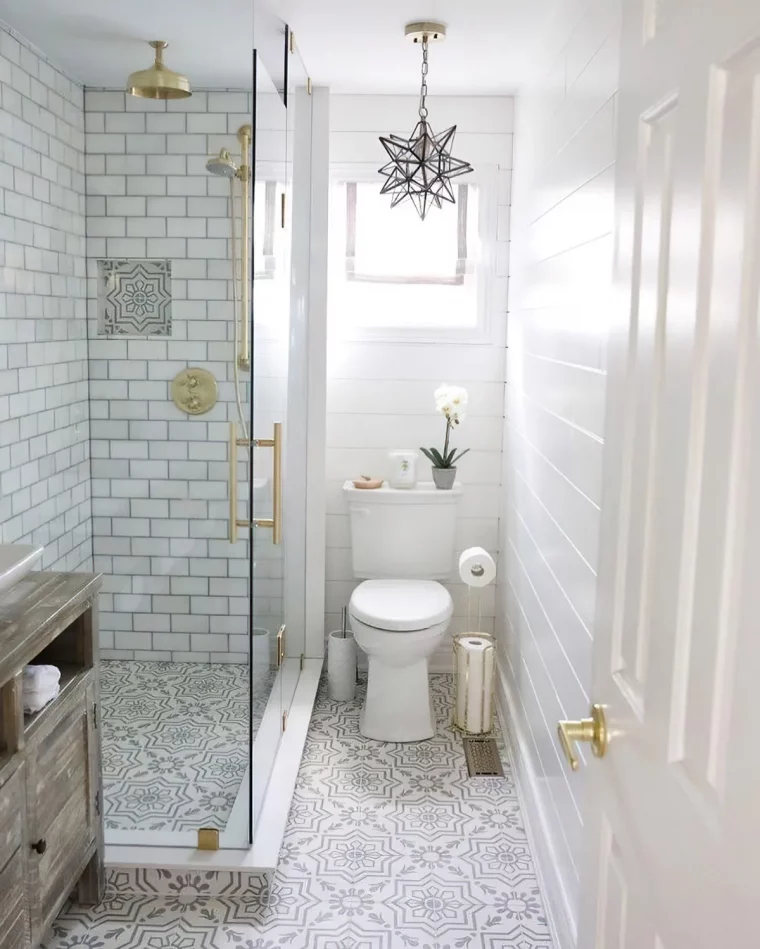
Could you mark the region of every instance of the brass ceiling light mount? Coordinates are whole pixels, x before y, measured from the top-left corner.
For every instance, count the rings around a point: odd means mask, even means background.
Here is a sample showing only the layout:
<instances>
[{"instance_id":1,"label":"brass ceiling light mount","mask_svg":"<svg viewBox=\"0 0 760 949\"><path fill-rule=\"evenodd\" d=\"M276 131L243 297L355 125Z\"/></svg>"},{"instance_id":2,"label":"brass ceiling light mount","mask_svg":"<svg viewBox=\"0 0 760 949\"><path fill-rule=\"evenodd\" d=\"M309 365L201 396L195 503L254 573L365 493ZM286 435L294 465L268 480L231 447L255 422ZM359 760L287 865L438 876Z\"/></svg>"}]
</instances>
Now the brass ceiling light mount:
<instances>
[{"instance_id":1,"label":"brass ceiling light mount","mask_svg":"<svg viewBox=\"0 0 760 949\"><path fill-rule=\"evenodd\" d=\"M436 135L428 122L427 95L428 57L429 43L444 40L447 28L441 23L427 21L417 21L407 24L404 36L422 47L421 84L417 123L410 137L406 138L392 134L380 137L380 141L390 160L378 172L386 178L380 194L391 194L391 208L406 200L411 201L423 221L431 207L442 207L442 201L456 203L451 181L456 177L472 172L474 168L465 161L454 157L451 152L456 131L456 125Z\"/></svg>"},{"instance_id":2,"label":"brass ceiling light mount","mask_svg":"<svg viewBox=\"0 0 760 949\"><path fill-rule=\"evenodd\" d=\"M148 43L155 51L155 62L150 68L134 72L128 77L126 92L137 97L161 100L185 98L192 94L189 81L186 77L167 68L163 61L163 52L169 44L162 40L155 40Z\"/></svg>"},{"instance_id":3,"label":"brass ceiling light mount","mask_svg":"<svg viewBox=\"0 0 760 949\"><path fill-rule=\"evenodd\" d=\"M405 28L405 34L406 38L416 44L420 44L424 41L431 43L437 42L445 40L447 29L445 25L441 23L433 21L415 21L407 24Z\"/></svg>"}]
</instances>

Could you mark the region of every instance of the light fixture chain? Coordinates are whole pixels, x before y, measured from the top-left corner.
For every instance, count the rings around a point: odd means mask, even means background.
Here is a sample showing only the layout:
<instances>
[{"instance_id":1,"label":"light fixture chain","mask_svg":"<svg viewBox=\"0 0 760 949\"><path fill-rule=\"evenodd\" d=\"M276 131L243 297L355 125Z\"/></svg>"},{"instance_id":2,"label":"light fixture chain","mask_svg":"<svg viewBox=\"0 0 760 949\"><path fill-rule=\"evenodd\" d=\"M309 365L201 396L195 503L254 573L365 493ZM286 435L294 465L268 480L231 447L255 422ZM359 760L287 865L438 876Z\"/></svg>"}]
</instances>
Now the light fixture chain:
<instances>
[{"instance_id":1,"label":"light fixture chain","mask_svg":"<svg viewBox=\"0 0 760 949\"><path fill-rule=\"evenodd\" d=\"M420 97L419 115L422 120L427 118L428 112L426 105L426 99L428 92L427 81L428 67L428 35L424 34L422 40L422 48L423 52L421 72L422 77Z\"/></svg>"}]
</instances>

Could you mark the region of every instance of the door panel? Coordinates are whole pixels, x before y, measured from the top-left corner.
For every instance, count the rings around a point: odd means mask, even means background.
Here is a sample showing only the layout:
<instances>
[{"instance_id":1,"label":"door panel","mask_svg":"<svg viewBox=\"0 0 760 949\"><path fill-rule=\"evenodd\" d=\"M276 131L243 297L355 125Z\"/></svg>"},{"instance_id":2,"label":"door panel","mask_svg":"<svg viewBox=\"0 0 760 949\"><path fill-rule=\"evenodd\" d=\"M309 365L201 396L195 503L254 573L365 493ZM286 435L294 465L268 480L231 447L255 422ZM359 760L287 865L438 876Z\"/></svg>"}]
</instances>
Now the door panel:
<instances>
[{"instance_id":1,"label":"door panel","mask_svg":"<svg viewBox=\"0 0 760 949\"><path fill-rule=\"evenodd\" d=\"M91 792L89 769L89 725L86 702L82 700L49 732L38 736L29 758L27 778L27 812L29 816L29 839L38 849L27 854L30 885L36 894L35 904L38 908L32 926L34 940L40 936L59 907L62 896L81 869L82 861L93 839L93 829L90 818Z\"/></svg>"},{"instance_id":2,"label":"door panel","mask_svg":"<svg viewBox=\"0 0 760 949\"><path fill-rule=\"evenodd\" d=\"M618 124L615 289L610 341L604 499L592 698L606 707L611 747L602 760L586 756L590 789L586 819L589 854L583 882L579 947L696 949L758 941L755 907L760 876L760 820L753 791L760 785L760 745L751 731L760 711L760 638L757 634L760 541L760 451L757 332L760 273L760 11L738 0L659 4L631 0L625 4Z\"/></svg>"}]
</instances>

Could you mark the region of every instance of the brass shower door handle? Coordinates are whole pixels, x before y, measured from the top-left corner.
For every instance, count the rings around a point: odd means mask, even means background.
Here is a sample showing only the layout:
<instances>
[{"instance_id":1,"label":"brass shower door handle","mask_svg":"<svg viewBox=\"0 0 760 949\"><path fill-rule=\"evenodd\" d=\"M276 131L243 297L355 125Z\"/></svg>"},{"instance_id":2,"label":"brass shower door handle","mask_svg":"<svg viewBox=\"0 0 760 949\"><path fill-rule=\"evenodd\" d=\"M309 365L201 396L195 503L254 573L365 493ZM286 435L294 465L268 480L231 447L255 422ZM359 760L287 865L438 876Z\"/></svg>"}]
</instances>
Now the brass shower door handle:
<instances>
[{"instance_id":1,"label":"brass shower door handle","mask_svg":"<svg viewBox=\"0 0 760 949\"><path fill-rule=\"evenodd\" d=\"M255 527L272 529L272 543L279 546L282 541L282 422L273 423L273 437L269 439L255 439L249 440L237 438L236 423L230 421L229 454L229 497L230 501L229 522L229 539L231 544L238 540L237 529ZM269 447L273 448L273 518L259 518L252 521L237 518L237 447Z\"/></svg>"},{"instance_id":2,"label":"brass shower door handle","mask_svg":"<svg viewBox=\"0 0 760 949\"><path fill-rule=\"evenodd\" d=\"M593 754L597 757L603 757L607 750L609 739L604 709L602 705L594 704L591 710L591 717L578 720L565 720L558 722L558 734L561 745L571 770L577 771L579 767L579 761L575 753L575 743L583 741L590 743Z\"/></svg>"}]
</instances>

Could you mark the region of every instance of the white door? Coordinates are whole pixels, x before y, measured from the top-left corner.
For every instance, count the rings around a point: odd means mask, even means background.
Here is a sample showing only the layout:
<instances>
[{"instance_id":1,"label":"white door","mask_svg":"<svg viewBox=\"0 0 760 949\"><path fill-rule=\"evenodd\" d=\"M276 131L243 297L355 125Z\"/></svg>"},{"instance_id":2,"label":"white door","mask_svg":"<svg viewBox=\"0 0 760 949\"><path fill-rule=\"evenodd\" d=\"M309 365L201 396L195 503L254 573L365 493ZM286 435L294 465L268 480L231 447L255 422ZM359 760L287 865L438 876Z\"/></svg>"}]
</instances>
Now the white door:
<instances>
[{"instance_id":1,"label":"white door","mask_svg":"<svg viewBox=\"0 0 760 949\"><path fill-rule=\"evenodd\" d=\"M753 0L625 0L619 101L615 297L613 303L600 589L594 650L593 700L604 705L611 738L606 756L598 761L581 745L590 788L585 824L590 854L583 881L579 949L724 949L760 946L760 353L758 342L758 286L760 282L760 3Z\"/></svg>"}]
</instances>

